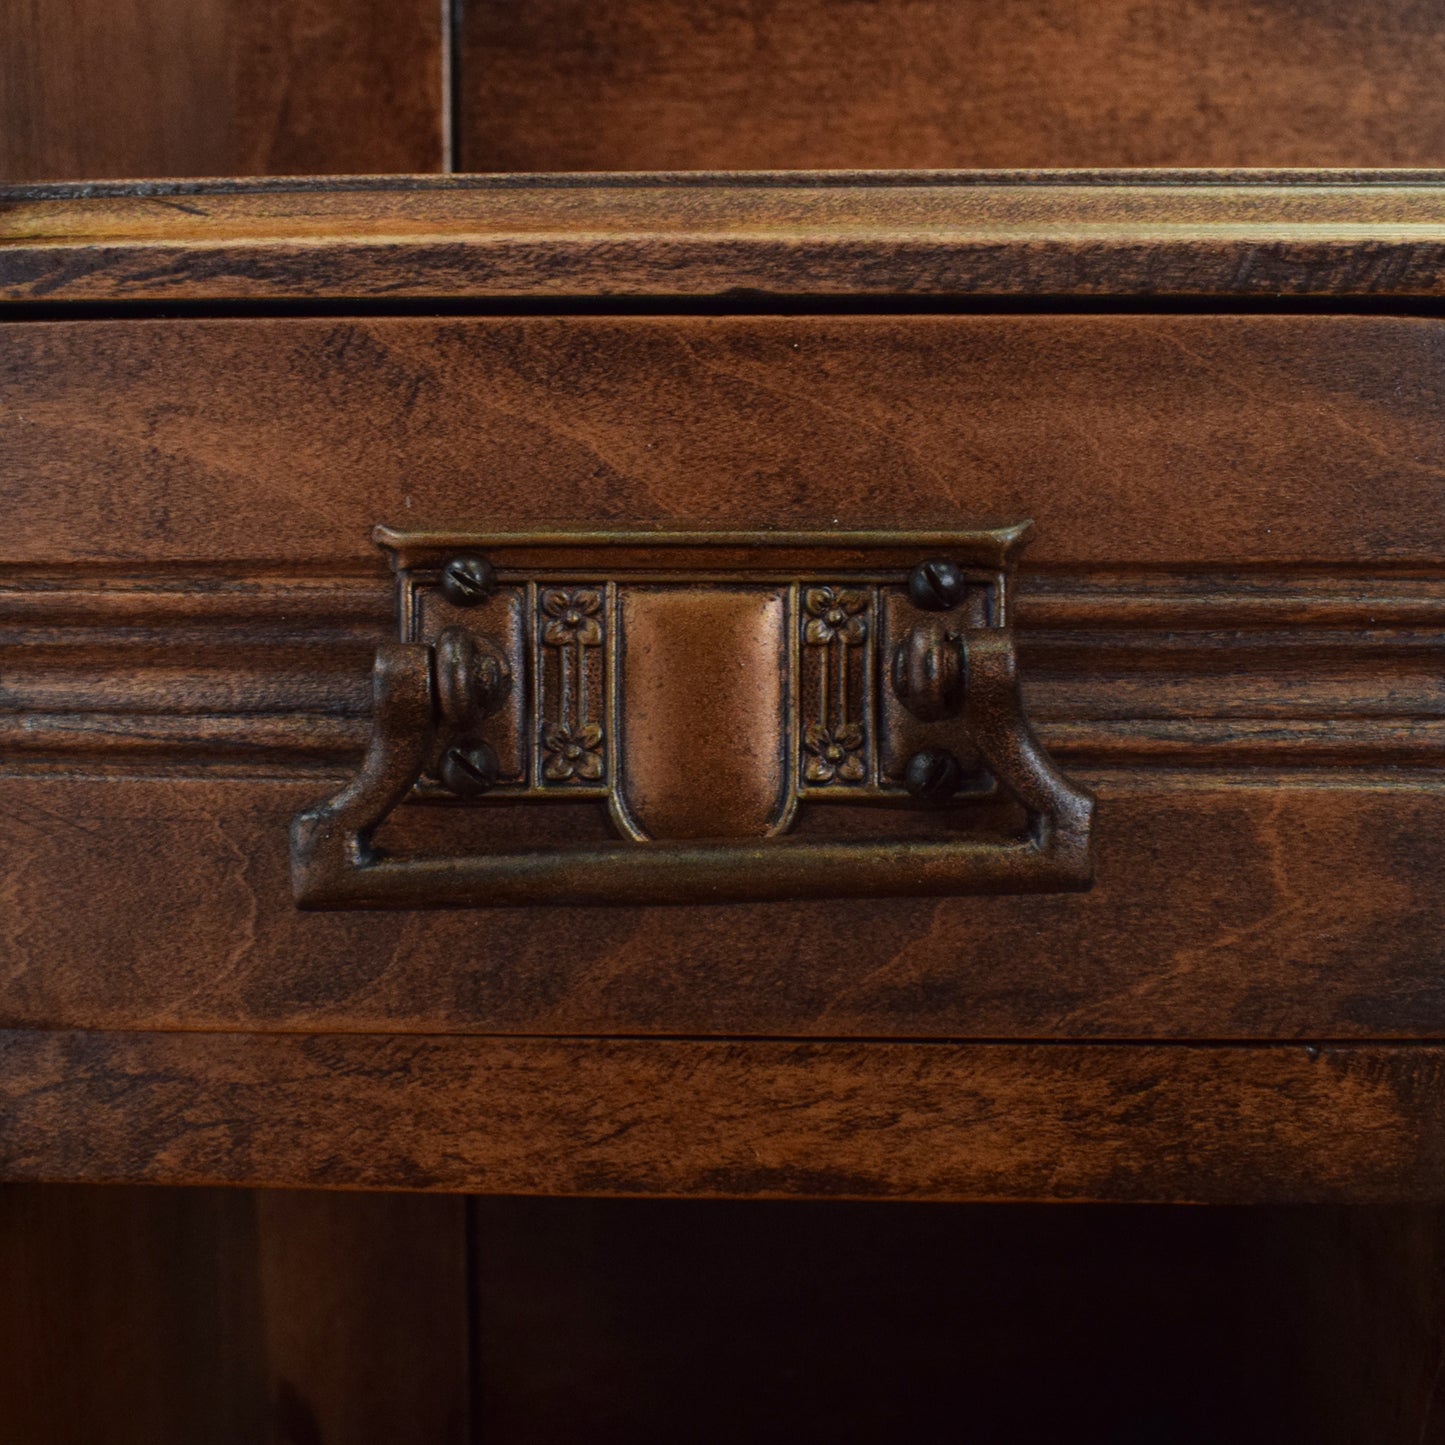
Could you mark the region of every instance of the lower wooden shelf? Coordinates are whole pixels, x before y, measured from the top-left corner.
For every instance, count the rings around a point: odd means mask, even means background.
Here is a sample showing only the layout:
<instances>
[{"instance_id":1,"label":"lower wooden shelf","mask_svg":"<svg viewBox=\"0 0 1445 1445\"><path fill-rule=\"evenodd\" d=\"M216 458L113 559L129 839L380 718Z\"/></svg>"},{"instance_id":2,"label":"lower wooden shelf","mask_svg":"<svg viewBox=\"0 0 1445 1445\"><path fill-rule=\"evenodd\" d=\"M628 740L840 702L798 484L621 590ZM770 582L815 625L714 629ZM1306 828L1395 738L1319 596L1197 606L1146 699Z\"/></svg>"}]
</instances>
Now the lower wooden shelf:
<instances>
[{"instance_id":1,"label":"lower wooden shelf","mask_svg":"<svg viewBox=\"0 0 1445 1445\"><path fill-rule=\"evenodd\" d=\"M55 1030L0 1033L0 1177L11 1180L273 1185L567 1195L1235 1202L1372 1202L1438 1198L1445 1189L1445 1046L1433 1044L1248 1045L758 1041L382 1035L82 1032Z\"/></svg>"}]
</instances>

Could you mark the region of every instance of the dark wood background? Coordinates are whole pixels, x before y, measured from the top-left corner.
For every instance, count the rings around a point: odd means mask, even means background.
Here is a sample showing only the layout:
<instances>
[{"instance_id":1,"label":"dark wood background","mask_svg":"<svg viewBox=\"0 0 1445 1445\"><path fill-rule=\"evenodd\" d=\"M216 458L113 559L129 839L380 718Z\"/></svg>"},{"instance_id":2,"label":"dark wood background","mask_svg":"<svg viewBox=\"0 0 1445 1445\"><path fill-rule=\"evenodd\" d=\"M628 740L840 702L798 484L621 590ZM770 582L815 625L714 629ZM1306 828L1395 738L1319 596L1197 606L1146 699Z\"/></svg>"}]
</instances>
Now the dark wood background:
<instances>
[{"instance_id":1,"label":"dark wood background","mask_svg":"<svg viewBox=\"0 0 1445 1445\"><path fill-rule=\"evenodd\" d=\"M1433 1404L1442 1349L1442 1227L1434 1207L1210 1209L634 1202L14 1185L0 1189L0 1437L9 1442L319 1442L940 1440L1425 1442L1445 1438ZM1423 0L621 0L15 0L0 12L0 181L215 175L659 168L1445 165L1445 16Z\"/></svg>"},{"instance_id":2,"label":"dark wood background","mask_svg":"<svg viewBox=\"0 0 1445 1445\"><path fill-rule=\"evenodd\" d=\"M0 14L0 181L76 178L515 170L1189 166L1439 166L1445 163L1445 22L1432 0L698 0L188 0L11 0Z\"/></svg>"},{"instance_id":3,"label":"dark wood background","mask_svg":"<svg viewBox=\"0 0 1445 1445\"><path fill-rule=\"evenodd\" d=\"M637 1445L964 1440L989 1445L1069 1440L1077 1445L1204 1445L1307 1441L1330 1445L1439 1440L1431 1407L1441 1346L1442 1222L1436 1208L1189 1208L474 1199L424 1196L8 1185L0 1189L0 1390L6 1442L90 1445L377 1445L549 1445L572 1440Z\"/></svg>"}]
</instances>

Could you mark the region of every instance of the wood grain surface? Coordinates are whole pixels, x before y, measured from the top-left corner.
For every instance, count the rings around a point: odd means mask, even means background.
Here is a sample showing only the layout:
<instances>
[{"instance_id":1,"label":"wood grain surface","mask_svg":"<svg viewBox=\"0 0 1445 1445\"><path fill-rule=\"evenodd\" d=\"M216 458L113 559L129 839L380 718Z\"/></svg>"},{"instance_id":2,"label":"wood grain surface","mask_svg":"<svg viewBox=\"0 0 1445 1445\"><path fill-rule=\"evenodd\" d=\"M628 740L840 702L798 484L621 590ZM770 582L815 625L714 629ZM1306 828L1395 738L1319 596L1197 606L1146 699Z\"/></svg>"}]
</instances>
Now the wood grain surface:
<instances>
[{"instance_id":1,"label":"wood grain surface","mask_svg":"<svg viewBox=\"0 0 1445 1445\"><path fill-rule=\"evenodd\" d=\"M938 0L767 0L628 0L599 7L579 0L471 0L461 12L459 169L473 170L749 169L787 167L1438 165L1445 161L1445 107L1438 80L1445 63L1445 25L1435 7L1408 0L1003 0L985 6Z\"/></svg>"},{"instance_id":2,"label":"wood grain surface","mask_svg":"<svg viewBox=\"0 0 1445 1445\"><path fill-rule=\"evenodd\" d=\"M360 1195L230 1190L30 1188L0 1187L0 1384L6 1445L185 1445L204 1440L219 1445L372 1445L376 1440L462 1445L469 1413L465 1211L461 1200L419 1195Z\"/></svg>"},{"instance_id":3,"label":"wood grain surface","mask_svg":"<svg viewBox=\"0 0 1445 1445\"><path fill-rule=\"evenodd\" d=\"M1445 1128L1437 1110L1443 1054L1439 1046L1234 1047L461 1039L287 1035L74 1033L48 1030L0 1035L0 1171L11 1180L284 1184L541 1194L1265 1201L1390 1200L1437 1197L1445 1183Z\"/></svg>"},{"instance_id":4,"label":"wood grain surface","mask_svg":"<svg viewBox=\"0 0 1445 1445\"><path fill-rule=\"evenodd\" d=\"M1423 315L1124 314L391 316L21 321L0 333L8 518L1 548L10 715L134 740L12 757L0 786L7 903L0 1019L11 1026L0 1171L8 1176L590 1193L1153 1199L1383 1199L1439 1194L1436 1045L1269 1047L1264 1042L1442 1038L1436 752L1445 431L1439 322ZM1100 887L1081 897L747 908L367 918L298 915L286 892L285 823L326 789L365 718L354 684L388 610L372 525L887 526L1030 514L1040 522L1024 602L1034 701L1101 794ZM748 193L736 214L787 261L779 286L853 283L797 279L843 256L829 206L858 231L851 261L892 286L900 256L868 229L882 216L900 237L941 197L1003 197L1004 230L945 254L1046 289L1066 273L1089 285L1403 293L1429 289L1439 193L1429 184L1302 188L1304 242L1270 207L1270 184L1180 187L1161 180L1125 193L1164 210L1123 235L1108 183L1071 187L1100 201L1101 234L1081 242L1072 188L937 185L908 214L907 186L764 183L760 195L815 207L823 249L813 256ZM621 198L595 253L642 294L743 276L733 244L686 258L698 212L663 206L683 251L643 236L633 279L614 243L660 193L727 209L726 186L524 184L439 191L463 199L454 228L365 285L413 274L435 243L466 271L474 216L504 195L497 288L571 284L578 221ZM252 207L251 240L296 203L262 286L317 286L291 266L316 196L388 196L264 188L216 198ZM62 242L39 289L77 298L114 282L106 247ZM169 221L136 244L156 285L209 274ZM414 842L486 841L486 815L417 810ZM561 246L541 258L521 225L538 195L559 207ZM48 255L46 200L11 198L31 237L9 257ZM255 253L227 255L220 222L210 276L245 279ZM439 222L427 196L409 196L414 239ZM211 773L199 761L228 726L232 755ZM363 290L341 251L331 295ZM1172 206L1181 229L1176 257L1155 229ZM167 750L188 725L196 744L184 769ZM1218 229L1199 241L1196 206L1217 203ZM1054 197L1037 273L1024 266ZM119 196L132 224L155 201ZM1099 273L1076 269L1099 241Z\"/></svg>"},{"instance_id":5,"label":"wood grain surface","mask_svg":"<svg viewBox=\"0 0 1445 1445\"><path fill-rule=\"evenodd\" d=\"M0 175L6 181L217 175L422 172L442 169L444 132L442 7L431 0L17 0L0 11Z\"/></svg>"},{"instance_id":6,"label":"wood grain surface","mask_svg":"<svg viewBox=\"0 0 1445 1445\"><path fill-rule=\"evenodd\" d=\"M1412 0L1383 3L1227 5L1015 0L983 9L916 0L858 6L839 0L784 0L761 7L688 0L589 8L568 0L519 7L492 0L457 7L455 74L460 128L454 156L446 156L448 39L446 7L421 0L291 4L161 0L34 0L9 7L0 30L8 84L0 94L0 172L7 180L235 174L381 173L451 168L476 171L1125 166L1427 166L1445 163L1445 118L1435 84L1445 47L1439 16Z\"/></svg>"},{"instance_id":7,"label":"wood grain surface","mask_svg":"<svg viewBox=\"0 0 1445 1445\"><path fill-rule=\"evenodd\" d=\"M22 186L0 189L0 303L140 302L495 301L708 297L734 307L766 311L772 298L892 297L896 306L931 297L1438 297L1445 289L1445 207L1440 172L1048 172L510 176Z\"/></svg>"},{"instance_id":8,"label":"wood grain surface","mask_svg":"<svg viewBox=\"0 0 1445 1445\"><path fill-rule=\"evenodd\" d=\"M414 317L28 322L0 331L0 467L8 480L0 564L58 569L204 563L212 569L382 567L369 533L375 524L491 530L540 524L742 528L922 527L982 518L1035 518L1026 566L1240 570L1306 562L1322 568L1437 565L1445 558L1445 326L1435 319L1381 316L1129 315L948 316Z\"/></svg>"},{"instance_id":9,"label":"wood grain surface","mask_svg":"<svg viewBox=\"0 0 1445 1445\"><path fill-rule=\"evenodd\" d=\"M1436 1201L1445 1189L1441 876L1443 344L1430 310L1445 288L1445 180L1437 173L646 176L107 185L99 177L507 168L1445 164L1445 24L1417 2L1010 0L991 9L914 0L655 4L21 0L0 26L0 301L21 324L0 329L0 1027L0 1178L589 1195L754 1199ZM971 1432L1092 1439L1436 1439L1442 1281L1439 1211L1137 1212L1100 1231L952 1218L881 1248L883 1222L666 1221L618 1201L75 1188L0 1188L0 1433L20 1441L611 1439L869 1437L890 1362L916 1405L938 1369ZM1035 512L1043 523L1021 609L1030 701L1049 743L1103 798L1101 888L1086 898L477 916L305 917L289 906L284 825L350 766L365 729L364 664L391 611L367 534L372 523L914 524L966 511ZM624 309L634 300L712 317L95 321L130 308ZM1249 315L747 316L775 305L821 311L1095 299L1110 307L1243 303ZM488 817L435 810L411 818L415 841L486 843ZM903 1294L935 1296L938 1328L887 1313ZM827 1356L828 1389L799 1416L796 1379ZM789 1356L799 1297L831 1324ZM1257 315L1273 304L1366 309L1370 315Z\"/></svg>"},{"instance_id":10,"label":"wood grain surface","mask_svg":"<svg viewBox=\"0 0 1445 1445\"><path fill-rule=\"evenodd\" d=\"M0 823L13 866L0 1016L14 1026L463 1030L510 1032L1169 1038L1438 1037L1445 1021L1437 911L1442 610L1445 332L1434 319L1377 316L1074 316L412 318L23 322L0 336L8 507L0 591L0 732L10 753ZM1033 514L1020 616L1030 700L1046 736L1102 795L1099 886L1086 897L530 915L519 921L299 916L286 885L285 825L350 766L366 730L366 666L391 611L372 524L510 527L542 522L743 526L909 525ZM492 815L417 810L415 844L445 850L486 846Z\"/></svg>"},{"instance_id":11,"label":"wood grain surface","mask_svg":"<svg viewBox=\"0 0 1445 1445\"><path fill-rule=\"evenodd\" d=\"M1290 1039L1445 1036L1445 908L1436 885L1445 861L1445 791L1421 776L1291 780L1266 773L1191 780L1170 776L1084 775L1100 794L1097 883L1090 894L665 908L543 908L496 912L302 914L290 898L287 834L290 817L335 784L7 777L0 782L0 853L6 860L0 1024L27 1027L933 1038ZM424 851L485 847L496 830L487 813L413 809L422 815L408 844ZM572 840L592 836L553 808L544 818ZM502 835L518 847L517 822Z\"/></svg>"}]
</instances>

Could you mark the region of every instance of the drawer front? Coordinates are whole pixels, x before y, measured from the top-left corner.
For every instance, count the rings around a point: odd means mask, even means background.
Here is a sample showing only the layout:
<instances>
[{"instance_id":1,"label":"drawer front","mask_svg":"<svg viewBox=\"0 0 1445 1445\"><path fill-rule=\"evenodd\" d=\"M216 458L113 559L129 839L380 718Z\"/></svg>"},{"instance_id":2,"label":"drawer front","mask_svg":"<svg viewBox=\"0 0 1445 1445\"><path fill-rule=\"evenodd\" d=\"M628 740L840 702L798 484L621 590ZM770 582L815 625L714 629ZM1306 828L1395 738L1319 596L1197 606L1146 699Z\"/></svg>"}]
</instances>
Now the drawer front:
<instances>
[{"instance_id":1,"label":"drawer front","mask_svg":"<svg viewBox=\"0 0 1445 1445\"><path fill-rule=\"evenodd\" d=\"M0 828L10 865L0 1023L19 1026L911 1038L1296 1038L1437 1036L1445 1026L1441 655L1445 628L1445 332L1436 321L1389 316L1096 315L517 317L18 322L0 330L0 458L9 502L0 575ZM923 529L1032 516L1014 613L1026 707L1053 758L1098 797L1096 884L1088 894L310 915L291 902L287 824L355 771L368 734L370 659L395 626L392 588L371 528ZM465 852L480 826L474 811L413 808L401 819L417 848ZM560 812L529 826L536 847L604 824Z\"/></svg>"}]
</instances>

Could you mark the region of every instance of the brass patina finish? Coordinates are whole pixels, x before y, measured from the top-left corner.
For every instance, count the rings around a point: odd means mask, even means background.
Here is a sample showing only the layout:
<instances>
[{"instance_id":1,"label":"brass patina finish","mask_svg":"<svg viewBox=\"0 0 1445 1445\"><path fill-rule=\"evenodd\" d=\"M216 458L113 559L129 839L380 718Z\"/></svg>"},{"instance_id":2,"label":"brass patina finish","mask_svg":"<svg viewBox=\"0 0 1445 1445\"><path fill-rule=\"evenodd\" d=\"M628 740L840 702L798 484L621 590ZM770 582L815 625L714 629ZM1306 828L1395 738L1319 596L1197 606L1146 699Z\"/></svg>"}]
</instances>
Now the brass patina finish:
<instances>
[{"instance_id":1,"label":"brass patina finish","mask_svg":"<svg viewBox=\"0 0 1445 1445\"><path fill-rule=\"evenodd\" d=\"M291 847L296 898L305 907L404 908L548 903L645 903L1057 891L1086 888L1092 880L1092 798L1061 776L1039 746L1022 711L1008 611L1013 560L1029 528L1027 523L921 533L405 533L376 530L398 573L401 640L377 653L373 738L360 776L339 795L295 819ZM378 826L408 797L432 798L445 791L489 807L583 800L606 809L618 840L600 844L454 857L390 857L372 842ZM818 803L889 808L873 839L830 827ZM457 594L458 557L490 568L487 595ZM956 581L919 604L917 578L929 568ZM920 762L953 759L919 788ZM457 761L482 756L485 778Z\"/></svg>"}]
</instances>

